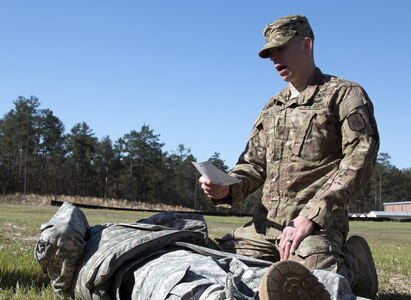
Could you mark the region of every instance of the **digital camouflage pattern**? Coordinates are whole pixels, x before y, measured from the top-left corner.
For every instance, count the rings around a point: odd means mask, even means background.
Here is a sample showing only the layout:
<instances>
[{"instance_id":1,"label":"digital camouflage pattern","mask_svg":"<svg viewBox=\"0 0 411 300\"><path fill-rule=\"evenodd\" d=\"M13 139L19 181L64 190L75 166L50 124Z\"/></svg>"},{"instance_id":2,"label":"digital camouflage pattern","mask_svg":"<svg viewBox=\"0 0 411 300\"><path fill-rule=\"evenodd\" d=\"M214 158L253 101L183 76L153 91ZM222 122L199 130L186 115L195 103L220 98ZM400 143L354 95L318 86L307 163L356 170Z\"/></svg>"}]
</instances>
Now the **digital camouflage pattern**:
<instances>
[{"instance_id":1,"label":"digital camouflage pattern","mask_svg":"<svg viewBox=\"0 0 411 300\"><path fill-rule=\"evenodd\" d=\"M263 31L263 35L266 41L266 43L263 47L259 54L260 58L269 58L269 49L281 46L285 44L290 41L292 37L296 36L309 37L314 39L314 34L308 21L305 16L295 15L288 16L282 17L266 26Z\"/></svg>"},{"instance_id":2,"label":"digital camouflage pattern","mask_svg":"<svg viewBox=\"0 0 411 300\"><path fill-rule=\"evenodd\" d=\"M335 270L340 268L343 261L341 249L349 230L348 226L347 203L352 196L371 176L375 163L379 145L378 131L373 115L373 106L366 93L358 84L332 76L324 74L317 68L307 88L297 97L291 99L291 92L289 86L272 98L264 108L254 126L245 150L240 157L231 174L241 180L240 184L231 185L229 197L221 200L212 200L215 205L235 205L263 184L262 204L248 228L240 228L231 235L224 238L226 242L231 240L235 248L242 248L242 255L256 255L255 235L274 244L285 226L300 214L315 222L318 226L311 236L303 240L296 251L297 261L302 262L310 269L317 268L308 261L310 256L325 253L333 257L334 264L325 261L326 270ZM311 257L312 262L318 261L319 257ZM263 245L257 241L258 246ZM250 240L250 245L245 245Z\"/></svg>"},{"instance_id":3,"label":"digital camouflage pattern","mask_svg":"<svg viewBox=\"0 0 411 300\"><path fill-rule=\"evenodd\" d=\"M315 270L311 273L318 278L319 282L323 284L331 295L331 299L336 300L365 300L369 298L365 298L353 295L351 291L350 285L346 278L338 274L323 270Z\"/></svg>"},{"instance_id":4,"label":"digital camouflage pattern","mask_svg":"<svg viewBox=\"0 0 411 300\"><path fill-rule=\"evenodd\" d=\"M109 297L112 290L116 290L120 288L121 278L126 270L132 265L139 263L156 253L156 251L164 251L165 247L169 246L178 241L182 241L199 245L207 246L207 241L203 233L198 231L182 230L169 228L158 225L139 223L116 223L96 228L88 241L82 258L78 264L78 272L75 277L75 295L80 299L93 299L90 297L95 297L99 298ZM113 286L113 278L117 278L118 286Z\"/></svg>"},{"instance_id":5,"label":"digital camouflage pattern","mask_svg":"<svg viewBox=\"0 0 411 300\"><path fill-rule=\"evenodd\" d=\"M134 271L135 284L134 285L131 299L239 299L257 299L259 280L264 272L265 268L249 266L236 258L215 258L209 255L204 255L183 249L170 249L168 252L155 256L139 268ZM239 283L246 284L247 288L240 288ZM167 274L167 276L159 276L159 274Z\"/></svg>"},{"instance_id":6,"label":"digital camouflage pattern","mask_svg":"<svg viewBox=\"0 0 411 300\"><path fill-rule=\"evenodd\" d=\"M190 213L166 212L161 213L157 214L145 219L139 220L139 223L158 225L164 226L170 228L181 230L189 230L203 232L206 236L208 233L208 229L204 219L202 215Z\"/></svg>"},{"instance_id":7,"label":"digital camouflage pattern","mask_svg":"<svg viewBox=\"0 0 411 300\"><path fill-rule=\"evenodd\" d=\"M35 247L34 256L41 266L43 271L47 273L51 280L52 287L57 294L64 295L66 290L70 288L77 266L77 264L83 253L84 248L86 244L86 237L89 227L87 220L83 212L75 206L69 203L64 203L50 221L40 226L41 233L40 238Z\"/></svg>"},{"instance_id":8,"label":"digital camouflage pattern","mask_svg":"<svg viewBox=\"0 0 411 300\"><path fill-rule=\"evenodd\" d=\"M210 246L206 233L206 224L202 216L193 214L161 213L144 220L129 224L119 223L106 224L89 227L86 218L78 208L69 204L64 204L49 222L55 230L47 232L47 241L55 242L61 236L69 237L73 232L80 232L87 227L87 235L82 235L83 243L73 245L71 239L61 239L61 248L70 248L72 252L64 252L65 258L74 262L73 257L81 256L76 265L70 264L71 268L67 269L56 256L60 257L61 253L57 247L50 248L36 246L35 255L42 267L46 269L53 283L53 274L64 274L70 276L61 276L59 283L66 288L54 289L61 296L79 299L162 299L188 299L211 300L233 299L240 300L259 299L258 292L259 280L272 263L250 257L227 253ZM337 275L327 272L318 277L332 296L332 299L355 299L348 285L337 284L341 279L330 280ZM38 243L44 242L44 235ZM345 298L336 298L342 294ZM81 247L84 242L87 247Z\"/></svg>"}]
</instances>

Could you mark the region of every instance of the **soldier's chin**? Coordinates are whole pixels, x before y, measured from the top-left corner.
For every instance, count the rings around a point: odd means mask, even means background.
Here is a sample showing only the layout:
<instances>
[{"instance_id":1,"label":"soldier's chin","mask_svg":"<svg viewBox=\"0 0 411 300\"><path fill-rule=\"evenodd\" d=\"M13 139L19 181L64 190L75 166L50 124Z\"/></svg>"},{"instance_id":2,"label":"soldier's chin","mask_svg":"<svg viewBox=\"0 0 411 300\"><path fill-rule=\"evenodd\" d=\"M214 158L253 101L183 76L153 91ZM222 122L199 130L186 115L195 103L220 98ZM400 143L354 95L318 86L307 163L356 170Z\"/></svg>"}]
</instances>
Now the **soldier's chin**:
<instances>
[{"instance_id":1,"label":"soldier's chin","mask_svg":"<svg viewBox=\"0 0 411 300\"><path fill-rule=\"evenodd\" d=\"M290 80L289 75L290 75L287 69L284 69L278 72L279 75L284 81L289 82L289 78Z\"/></svg>"}]
</instances>

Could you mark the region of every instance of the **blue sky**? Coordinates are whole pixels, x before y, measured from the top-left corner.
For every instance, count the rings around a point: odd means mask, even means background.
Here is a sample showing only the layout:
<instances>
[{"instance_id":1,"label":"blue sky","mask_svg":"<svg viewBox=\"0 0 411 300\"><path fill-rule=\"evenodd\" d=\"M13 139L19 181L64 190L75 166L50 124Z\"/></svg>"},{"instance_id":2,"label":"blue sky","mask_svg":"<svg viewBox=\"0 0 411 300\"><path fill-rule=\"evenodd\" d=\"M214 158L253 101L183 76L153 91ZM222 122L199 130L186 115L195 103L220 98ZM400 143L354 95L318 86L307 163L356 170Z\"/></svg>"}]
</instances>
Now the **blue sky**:
<instances>
[{"instance_id":1,"label":"blue sky","mask_svg":"<svg viewBox=\"0 0 411 300\"><path fill-rule=\"evenodd\" d=\"M269 60L260 59L257 54L263 44L262 30L266 24L283 15L302 14L308 17L316 35L315 48L316 63L322 71L358 82L365 88L374 104L381 140L380 152L387 152L391 157L391 163L401 169L411 167L410 104L407 88L411 86L409 56L411 52L409 16L411 1L383 1L357 0L335 1L213 0L203 1L185 0L107 1L103 0L77 1L0 1L0 116L13 109L13 101L19 96L29 97L33 95L39 98L42 108L50 108L65 125L68 133L75 123L86 121L98 138L108 135L114 141L132 130L139 130L143 124L148 124L165 144L163 151L174 152L179 144L184 144L199 161L205 160L218 151L228 166L232 167L243 150L252 126L260 111L269 98L285 87Z\"/></svg>"}]
</instances>

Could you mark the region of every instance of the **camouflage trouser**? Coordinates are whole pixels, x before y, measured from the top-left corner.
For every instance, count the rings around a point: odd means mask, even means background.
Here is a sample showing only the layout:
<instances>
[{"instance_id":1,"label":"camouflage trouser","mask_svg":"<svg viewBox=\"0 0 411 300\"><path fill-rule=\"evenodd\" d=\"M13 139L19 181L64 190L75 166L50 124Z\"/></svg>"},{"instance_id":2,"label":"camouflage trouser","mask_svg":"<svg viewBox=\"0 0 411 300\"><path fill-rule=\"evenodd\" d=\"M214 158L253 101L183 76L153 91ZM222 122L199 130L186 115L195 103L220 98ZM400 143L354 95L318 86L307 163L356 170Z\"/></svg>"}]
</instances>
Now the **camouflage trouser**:
<instances>
[{"instance_id":1,"label":"camouflage trouser","mask_svg":"<svg viewBox=\"0 0 411 300\"><path fill-rule=\"evenodd\" d=\"M341 274L351 283L355 282L356 273L354 270L358 268L356 258L350 255L346 255L342 248L344 240L343 234L339 232L335 232L331 235L327 234L323 231L317 230L303 240L298 247L294 255L290 255L289 259L297 262L303 265L310 270L319 269ZM219 245L224 251L257 258L274 262L280 261L280 257L278 247L278 240L274 238L270 238L269 228L265 234L257 232L255 225L252 221L228 234L218 241Z\"/></svg>"}]
</instances>

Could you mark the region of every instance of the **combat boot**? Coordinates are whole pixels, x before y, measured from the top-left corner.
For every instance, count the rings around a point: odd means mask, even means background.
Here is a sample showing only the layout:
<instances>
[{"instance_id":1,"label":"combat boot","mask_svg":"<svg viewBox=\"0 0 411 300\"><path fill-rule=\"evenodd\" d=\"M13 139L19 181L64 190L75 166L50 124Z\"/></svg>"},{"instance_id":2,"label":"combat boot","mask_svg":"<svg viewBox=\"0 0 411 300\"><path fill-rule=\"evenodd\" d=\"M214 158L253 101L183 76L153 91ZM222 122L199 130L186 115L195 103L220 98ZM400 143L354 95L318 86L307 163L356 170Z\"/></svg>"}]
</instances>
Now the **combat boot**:
<instances>
[{"instance_id":1,"label":"combat boot","mask_svg":"<svg viewBox=\"0 0 411 300\"><path fill-rule=\"evenodd\" d=\"M309 270L299 263L292 261L280 261L270 266L260 280L259 289L259 294L260 300L329 300L330 296L327 290Z\"/></svg>"},{"instance_id":2,"label":"combat boot","mask_svg":"<svg viewBox=\"0 0 411 300\"><path fill-rule=\"evenodd\" d=\"M373 258L368 244L365 239L360 236L352 236L343 244L343 251L349 251L352 256L355 257L358 263L358 278L356 282L352 288L352 290L355 295L367 298L374 299L376 295L378 288L378 279L376 270Z\"/></svg>"}]
</instances>

